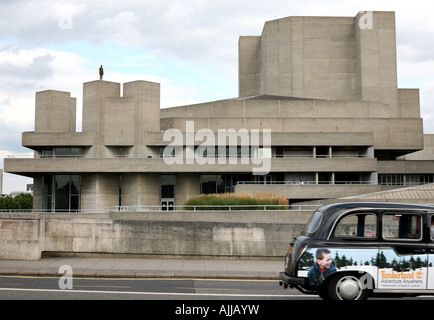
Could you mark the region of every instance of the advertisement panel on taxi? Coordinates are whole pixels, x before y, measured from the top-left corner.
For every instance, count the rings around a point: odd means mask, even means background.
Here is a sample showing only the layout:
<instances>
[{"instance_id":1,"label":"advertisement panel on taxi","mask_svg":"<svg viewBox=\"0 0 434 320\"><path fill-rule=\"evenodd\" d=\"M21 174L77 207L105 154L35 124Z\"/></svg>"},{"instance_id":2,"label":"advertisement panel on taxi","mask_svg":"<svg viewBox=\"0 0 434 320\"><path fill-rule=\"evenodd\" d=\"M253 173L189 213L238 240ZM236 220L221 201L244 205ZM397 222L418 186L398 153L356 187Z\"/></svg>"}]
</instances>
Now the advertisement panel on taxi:
<instances>
[{"instance_id":1,"label":"advertisement panel on taxi","mask_svg":"<svg viewBox=\"0 0 434 320\"><path fill-rule=\"evenodd\" d=\"M427 289L428 267L432 267L428 263L427 255L398 255L393 249L371 249L311 248L305 251L299 262L299 269L298 276L307 277L310 285L314 286L319 285L330 275L336 272L352 270L370 274L376 285L376 288L383 289Z\"/></svg>"}]
</instances>

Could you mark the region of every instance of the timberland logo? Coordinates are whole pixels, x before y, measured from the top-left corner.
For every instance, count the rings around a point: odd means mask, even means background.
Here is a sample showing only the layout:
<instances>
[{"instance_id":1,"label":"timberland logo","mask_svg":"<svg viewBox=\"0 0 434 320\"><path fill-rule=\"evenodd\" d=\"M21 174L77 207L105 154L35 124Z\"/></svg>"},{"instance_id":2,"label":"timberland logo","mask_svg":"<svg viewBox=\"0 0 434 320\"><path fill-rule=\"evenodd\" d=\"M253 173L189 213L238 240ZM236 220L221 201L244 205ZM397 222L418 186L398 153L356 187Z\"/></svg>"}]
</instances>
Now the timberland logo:
<instances>
[{"instance_id":1,"label":"timberland logo","mask_svg":"<svg viewBox=\"0 0 434 320\"><path fill-rule=\"evenodd\" d=\"M402 272L393 272L395 271L387 272L382 270L380 272L383 279L422 279L423 277L423 273L422 271Z\"/></svg>"},{"instance_id":2,"label":"timberland logo","mask_svg":"<svg viewBox=\"0 0 434 320\"><path fill-rule=\"evenodd\" d=\"M164 132L163 141L170 142L164 149L163 154L163 158L166 164L173 165L182 164L197 165L212 165L243 164L252 166L252 174L257 175L264 175L269 173L271 168L271 129L256 129L248 130L243 128L238 130L232 129L218 129L217 136L211 129L203 128L195 131L194 125L194 121L186 121L186 129L185 134L178 129L171 128Z\"/></svg>"}]
</instances>

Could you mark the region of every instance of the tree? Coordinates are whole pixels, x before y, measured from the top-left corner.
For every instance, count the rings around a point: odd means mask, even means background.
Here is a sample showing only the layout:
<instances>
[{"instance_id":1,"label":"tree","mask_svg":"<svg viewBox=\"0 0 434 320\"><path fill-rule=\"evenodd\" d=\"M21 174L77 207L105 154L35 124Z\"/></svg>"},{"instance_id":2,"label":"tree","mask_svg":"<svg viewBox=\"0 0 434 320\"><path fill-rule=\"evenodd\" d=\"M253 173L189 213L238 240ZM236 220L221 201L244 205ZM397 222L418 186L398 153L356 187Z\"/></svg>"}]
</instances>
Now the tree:
<instances>
[{"instance_id":1,"label":"tree","mask_svg":"<svg viewBox=\"0 0 434 320\"><path fill-rule=\"evenodd\" d=\"M1 198L0 199L0 209L7 210L29 210L33 209L33 196L30 194L26 193L22 193L14 197L8 196Z\"/></svg>"}]
</instances>

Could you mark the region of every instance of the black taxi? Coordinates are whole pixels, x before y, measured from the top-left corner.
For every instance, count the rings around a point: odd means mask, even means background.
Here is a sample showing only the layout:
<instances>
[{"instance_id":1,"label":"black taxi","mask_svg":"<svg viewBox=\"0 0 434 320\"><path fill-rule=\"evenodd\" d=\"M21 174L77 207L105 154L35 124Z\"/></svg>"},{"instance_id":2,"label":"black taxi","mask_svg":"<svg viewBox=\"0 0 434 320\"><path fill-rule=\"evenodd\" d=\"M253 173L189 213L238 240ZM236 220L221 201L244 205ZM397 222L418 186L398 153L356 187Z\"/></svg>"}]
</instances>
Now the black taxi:
<instances>
[{"instance_id":1,"label":"black taxi","mask_svg":"<svg viewBox=\"0 0 434 320\"><path fill-rule=\"evenodd\" d=\"M290 244L285 260L284 272L280 272L281 286L295 288L306 294L317 294L325 300L363 300L374 294L388 294L405 295L434 294L434 206L396 203L370 203L366 202L356 203L352 202L326 205L318 209L312 216L303 234L295 238L295 242Z\"/></svg>"}]
</instances>

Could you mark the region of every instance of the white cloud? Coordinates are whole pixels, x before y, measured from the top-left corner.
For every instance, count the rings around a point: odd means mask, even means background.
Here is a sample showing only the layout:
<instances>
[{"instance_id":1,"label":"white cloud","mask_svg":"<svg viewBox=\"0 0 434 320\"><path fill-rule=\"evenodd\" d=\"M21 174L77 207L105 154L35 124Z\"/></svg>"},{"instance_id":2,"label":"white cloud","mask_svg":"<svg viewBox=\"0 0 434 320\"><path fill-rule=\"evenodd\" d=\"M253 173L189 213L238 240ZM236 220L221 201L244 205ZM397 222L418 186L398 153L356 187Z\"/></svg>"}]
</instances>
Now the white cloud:
<instances>
[{"instance_id":1,"label":"white cloud","mask_svg":"<svg viewBox=\"0 0 434 320\"><path fill-rule=\"evenodd\" d=\"M3 173L3 184L1 190L1 194L9 194L15 191L26 191L26 184L33 184L33 179L30 178L4 172ZM6 150L0 150L0 169L4 169L3 159L8 157L13 153ZM34 153L30 152L22 152L18 154L21 156L27 156L29 157Z\"/></svg>"},{"instance_id":2,"label":"white cloud","mask_svg":"<svg viewBox=\"0 0 434 320\"><path fill-rule=\"evenodd\" d=\"M159 82L161 86L161 106L165 107L233 97L237 94L238 50L238 38L242 35L260 35L265 22L287 16L355 16L358 11L369 10L396 11L398 80L401 87L421 88L421 114L424 118L425 133L434 133L434 44L430 40L434 38L434 2L419 0L407 1L349 0L343 5L342 1L307 0L303 1L285 0L230 1L226 0L207 1L195 0L135 0L109 1L91 0L85 2L65 0L11 1L2 0L0 4L0 109L0 151L21 152L21 132L33 130L35 92L48 89L67 91L77 98L77 115L81 114L82 83L97 79L97 68L103 63L106 70L105 79L122 83L141 79Z\"/></svg>"},{"instance_id":3,"label":"white cloud","mask_svg":"<svg viewBox=\"0 0 434 320\"><path fill-rule=\"evenodd\" d=\"M421 116L423 117L424 129L424 133L434 134L434 81L432 81L427 83L422 87L420 91L421 109Z\"/></svg>"},{"instance_id":4,"label":"white cloud","mask_svg":"<svg viewBox=\"0 0 434 320\"><path fill-rule=\"evenodd\" d=\"M134 13L127 11L123 11L112 17L101 19L96 20L95 24L99 29L103 29L106 33L110 34L113 39L120 44L129 45L139 43L141 43L143 40L142 36L140 35L136 25L140 20Z\"/></svg>"}]
</instances>

